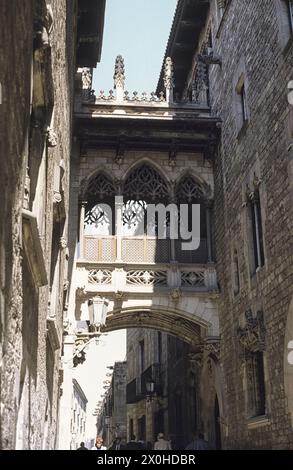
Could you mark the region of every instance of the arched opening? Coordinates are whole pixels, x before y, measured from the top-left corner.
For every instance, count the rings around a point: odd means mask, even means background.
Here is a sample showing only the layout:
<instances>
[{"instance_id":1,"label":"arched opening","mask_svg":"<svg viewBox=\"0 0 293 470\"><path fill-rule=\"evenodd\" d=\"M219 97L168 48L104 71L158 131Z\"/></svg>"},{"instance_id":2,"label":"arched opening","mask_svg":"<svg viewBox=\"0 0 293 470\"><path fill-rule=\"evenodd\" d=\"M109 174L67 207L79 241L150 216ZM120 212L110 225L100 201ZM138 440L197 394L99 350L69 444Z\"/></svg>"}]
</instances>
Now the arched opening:
<instances>
[{"instance_id":1,"label":"arched opening","mask_svg":"<svg viewBox=\"0 0 293 470\"><path fill-rule=\"evenodd\" d=\"M215 398L214 411L214 418L215 438L215 449L220 450L222 446L221 443L221 436L220 417L220 412L218 398L217 394Z\"/></svg>"},{"instance_id":2,"label":"arched opening","mask_svg":"<svg viewBox=\"0 0 293 470\"><path fill-rule=\"evenodd\" d=\"M202 183L198 182L192 175L184 175L176 186L175 197L180 213L180 236L176 243L176 258L179 262L196 263L205 263L208 261L212 261L212 239L211 214L210 203L207 198L207 190ZM194 233L196 230L198 222L200 222L200 230L198 234L200 238L200 243L197 250L182 250L183 232L183 228L190 233ZM196 219L195 205L199 205L200 209L200 213L199 220Z\"/></svg>"}]
</instances>

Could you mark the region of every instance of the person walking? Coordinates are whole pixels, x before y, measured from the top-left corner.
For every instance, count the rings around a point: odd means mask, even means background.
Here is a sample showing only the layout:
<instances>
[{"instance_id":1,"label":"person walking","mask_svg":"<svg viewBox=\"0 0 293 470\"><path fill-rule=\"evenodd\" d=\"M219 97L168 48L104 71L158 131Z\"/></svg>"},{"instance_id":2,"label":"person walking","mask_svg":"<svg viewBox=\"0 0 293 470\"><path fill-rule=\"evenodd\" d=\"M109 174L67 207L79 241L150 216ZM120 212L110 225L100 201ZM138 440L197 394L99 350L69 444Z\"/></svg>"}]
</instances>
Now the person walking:
<instances>
[{"instance_id":1,"label":"person walking","mask_svg":"<svg viewBox=\"0 0 293 470\"><path fill-rule=\"evenodd\" d=\"M103 440L102 436L97 436L96 438L96 442L94 448L93 446L91 450L107 450L107 447L105 446L103 446Z\"/></svg>"},{"instance_id":2,"label":"person walking","mask_svg":"<svg viewBox=\"0 0 293 470\"><path fill-rule=\"evenodd\" d=\"M80 447L79 447L75 450L88 450L87 446L86 448L85 445L85 444L86 443L82 442L80 443Z\"/></svg>"},{"instance_id":3,"label":"person walking","mask_svg":"<svg viewBox=\"0 0 293 470\"><path fill-rule=\"evenodd\" d=\"M154 450L172 450L172 448L170 442L167 440L165 438L163 433L159 433L157 437L157 440L154 445Z\"/></svg>"},{"instance_id":4,"label":"person walking","mask_svg":"<svg viewBox=\"0 0 293 470\"><path fill-rule=\"evenodd\" d=\"M142 450L142 447L140 443L136 441L136 436L134 435L132 435L130 441L128 442L126 446L126 450Z\"/></svg>"},{"instance_id":5,"label":"person walking","mask_svg":"<svg viewBox=\"0 0 293 470\"><path fill-rule=\"evenodd\" d=\"M204 434L200 432L197 434L194 435L194 439L186 446L185 450L208 450L210 449L210 445L209 444L204 438Z\"/></svg>"}]
</instances>

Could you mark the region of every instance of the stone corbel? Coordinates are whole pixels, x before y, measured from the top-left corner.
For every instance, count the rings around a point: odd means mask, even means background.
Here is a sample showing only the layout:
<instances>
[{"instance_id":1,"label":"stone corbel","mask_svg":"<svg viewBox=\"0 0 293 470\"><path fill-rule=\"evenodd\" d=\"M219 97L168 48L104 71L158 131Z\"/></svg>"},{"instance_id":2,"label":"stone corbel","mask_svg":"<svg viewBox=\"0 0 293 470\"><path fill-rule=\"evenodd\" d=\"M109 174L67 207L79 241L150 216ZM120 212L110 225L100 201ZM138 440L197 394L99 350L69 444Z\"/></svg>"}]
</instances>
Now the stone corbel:
<instances>
[{"instance_id":1,"label":"stone corbel","mask_svg":"<svg viewBox=\"0 0 293 470\"><path fill-rule=\"evenodd\" d=\"M176 302L180 301L182 297L182 293L181 289L177 288L172 290L171 291L169 295L171 300L171 301Z\"/></svg>"},{"instance_id":2,"label":"stone corbel","mask_svg":"<svg viewBox=\"0 0 293 470\"><path fill-rule=\"evenodd\" d=\"M31 212L23 208L22 213L23 244L23 245L27 258L29 266L35 283L37 287L46 286L48 282L46 267L43 251L39 235L37 220L36 216Z\"/></svg>"},{"instance_id":3,"label":"stone corbel","mask_svg":"<svg viewBox=\"0 0 293 470\"><path fill-rule=\"evenodd\" d=\"M49 147L53 148L57 146L58 142L58 139L57 134L53 128L49 127L48 127L46 131L46 135L47 143L48 147Z\"/></svg>"},{"instance_id":4,"label":"stone corbel","mask_svg":"<svg viewBox=\"0 0 293 470\"><path fill-rule=\"evenodd\" d=\"M121 165L122 165L124 160L125 152L126 147L125 140L122 136L119 140L116 151L115 159L115 163L120 166Z\"/></svg>"},{"instance_id":5,"label":"stone corbel","mask_svg":"<svg viewBox=\"0 0 293 470\"><path fill-rule=\"evenodd\" d=\"M169 152L169 163L168 163L170 167L175 167L176 165L176 160L178 149L177 143L174 141L173 141L170 147Z\"/></svg>"},{"instance_id":6,"label":"stone corbel","mask_svg":"<svg viewBox=\"0 0 293 470\"><path fill-rule=\"evenodd\" d=\"M214 356L219 362L220 356L220 338L218 337L206 337L204 341L204 350L208 353L206 354L211 355Z\"/></svg>"},{"instance_id":7,"label":"stone corbel","mask_svg":"<svg viewBox=\"0 0 293 470\"><path fill-rule=\"evenodd\" d=\"M35 50L40 49L46 49L50 47L50 42L49 37L53 27L53 13L51 5L48 5L45 0L41 0L41 1L37 7L37 12L34 23L34 46Z\"/></svg>"},{"instance_id":8,"label":"stone corbel","mask_svg":"<svg viewBox=\"0 0 293 470\"><path fill-rule=\"evenodd\" d=\"M47 320L47 331L49 340L53 351L60 349L61 344L55 317L48 317Z\"/></svg>"},{"instance_id":9,"label":"stone corbel","mask_svg":"<svg viewBox=\"0 0 293 470\"><path fill-rule=\"evenodd\" d=\"M238 339L240 344L242 348L242 356L246 356L252 353L265 350L265 339L266 329L265 329L263 312L261 310L257 312L256 316L253 316L251 309L248 309L245 313L245 322L244 327L239 327L237 331Z\"/></svg>"}]
</instances>

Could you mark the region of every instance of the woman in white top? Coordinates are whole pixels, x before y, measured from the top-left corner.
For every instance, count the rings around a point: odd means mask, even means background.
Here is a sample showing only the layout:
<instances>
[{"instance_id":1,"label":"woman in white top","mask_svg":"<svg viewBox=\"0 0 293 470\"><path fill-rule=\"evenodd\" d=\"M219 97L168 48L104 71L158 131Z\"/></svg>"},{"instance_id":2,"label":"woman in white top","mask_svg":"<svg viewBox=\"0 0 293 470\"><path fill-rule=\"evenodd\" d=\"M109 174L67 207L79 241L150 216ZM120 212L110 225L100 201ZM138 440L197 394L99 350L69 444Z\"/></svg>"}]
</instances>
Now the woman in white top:
<instances>
[{"instance_id":1,"label":"woman in white top","mask_svg":"<svg viewBox=\"0 0 293 470\"><path fill-rule=\"evenodd\" d=\"M154 445L154 450L172 450L170 442L165 439L163 433L159 433L157 439L157 440Z\"/></svg>"},{"instance_id":2,"label":"woman in white top","mask_svg":"<svg viewBox=\"0 0 293 470\"><path fill-rule=\"evenodd\" d=\"M93 446L91 450L107 450L107 447L106 447L102 445L103 443L103 438L101 436L97 436L96 438L96 442L94 448Z\"/></svg>"}]
</instances>

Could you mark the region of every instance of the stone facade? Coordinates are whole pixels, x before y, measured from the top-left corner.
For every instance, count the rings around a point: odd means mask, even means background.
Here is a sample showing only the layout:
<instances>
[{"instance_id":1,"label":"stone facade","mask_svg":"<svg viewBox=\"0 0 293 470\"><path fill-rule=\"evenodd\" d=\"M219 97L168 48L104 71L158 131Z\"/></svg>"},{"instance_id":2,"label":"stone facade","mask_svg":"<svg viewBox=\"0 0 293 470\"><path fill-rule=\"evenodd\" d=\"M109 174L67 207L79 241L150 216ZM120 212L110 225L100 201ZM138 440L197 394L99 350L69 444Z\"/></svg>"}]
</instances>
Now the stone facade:
<instances>
[{"instance_id":1,"label":"stone facade","mask_svg":"<svg viewBox=\"0 0 293 470\"><path fill-rule=\"evenodd\" d=\"M75 450L79 447L81 442L85 442L86 423L87 411L87 403L88 401L79 383L73 378L73 390L72 403L71 426L71 435L72 439L70 447L71 450Z\"/></svg>"},{"instance_id":2,"label":"stone facade","mask_svg":"<svg viewBox=\"0 0 293 470\"><path fill-rule=\"evenodd\" d=\"M214 208L218 279L221 293L220 300L221 364L224 374L224 385L226 408L223 446L229 448L262 448L285 449L292 448L292 373L287 358L288 351L287 347L292 335L292 248L292 135L291 111L288 101L288 84L293 75L292 58L292 29L287 2L283 1L265 2L248 0L243 2L229 1L221 9L216 1L212 2L199 38L198 47L193 59L193 67L186 75L186 90L191 88L198 55L207 45L212 48L212 53L207 60L209 72L209 94L213 114L222 118L222 137L215 163L215 204ZM250 386L256 383L254 377L249 374L249 352L263 355L263 371L257 370L263 377L263 400L262 413L251 412ZM256 267L253 257L254 245L251 221L249 195L259 193L262 230L258 241L263 245L263 261ZM257 327L260 312L263 319L262 340L260 330L256 333L258 345L242 344L243 333ZM239 101L239 95L245 93L243 104Z\"/></svg>"},{"instance_id":3,"label":"stone facade","mask_svg":"<svg viewBox=\"0 0 293 470\"><path fill-rule=\"evenodd\" d=\"M218 27L214 19L212 27L215 53L222 58L222 69L215 65L210 69L212 110L223 118L222 141L215 167L216 186L215 215L219 282L222 290L220 319L222 342L221 360L225 372L228 432L226 444L230 448L263 448L284 449L293 448L292 423L288 407L288 396L285 392L287 352L285 333L293 293L292 276L293 221L292 204L292 148L289 152L287 84L293 75L293 57L292 36L284 42L284 24L281 19L282 1L269 2L231 1ZM248 307L255 313L263 310L265 327L265 358L266 402L265 413L268 420L254 425L248 414L245 393L245 378L239 373L241 361L239 347L235 333ZM246 183L250 184L255 174L261 180L260 189L265 265L255 273L251 268L251 249L245 193ZM247 100L249 119L246 127L237 132L233 102L236 93L232 85L242 72L247 80ZM233 294L232 266L233 249L238 251L240 278L239 293Z\"/></svg>"},{"instance_id":4,"label":"stone facade","mask_svg":"<svg viewBox=\"0 0 293 470\"><path fill-rule=\"evenodd\" d=\"M1 417L1 430L0 447L4 449L55 449L58 436L58 404L62 377L60 366L63 324L63 316L67 308L67 279L68 263L67 240L67 222L69 210L69 165L71 154L73 98L76 66L76 46L80 37L77 14L82 2L64 0L13 2L4 0L0 6L1 38L0 79L2 96L0 129L1 143L0 179L2 190L0 241L0 313ZM85 57L89 66L96 65L94 58Z\"/></svg>"}]
</instances>

